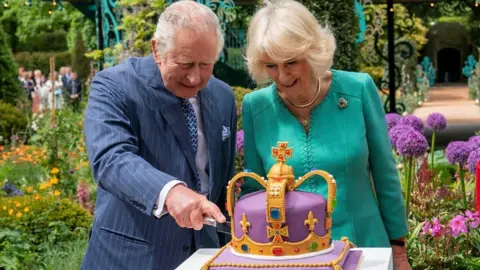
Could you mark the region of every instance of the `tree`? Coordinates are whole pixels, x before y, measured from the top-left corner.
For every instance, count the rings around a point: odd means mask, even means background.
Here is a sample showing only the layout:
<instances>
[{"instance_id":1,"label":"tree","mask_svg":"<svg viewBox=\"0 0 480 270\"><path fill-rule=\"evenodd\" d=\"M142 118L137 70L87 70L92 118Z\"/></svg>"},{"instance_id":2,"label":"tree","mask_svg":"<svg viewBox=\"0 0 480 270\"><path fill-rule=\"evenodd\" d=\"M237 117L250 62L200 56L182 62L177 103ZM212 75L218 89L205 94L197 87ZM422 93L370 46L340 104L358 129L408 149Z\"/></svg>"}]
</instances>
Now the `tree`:
<instances>
[{"instance_id":1,"label":"tree","mask_svg":"<svg viewBox=\"0 0 480 270\"><path fill-rule=\"evenodd\" d=\"M9 46L8 45L6 35L0 26L0 100L6 103L9 103L15 105L18 98L24 93L19 80L18 81L17 66L14 61L13 55Z\"/></svg>"},{"instance_id":2,"label":"tree","mask_svg":"<svg viewBox=\"0 0 480 270\"><path fill-rule=\"evenodd\" d=\"M73 70L77 73L79 79L83 82L86 80L90 71L90 61L85 55L86 51L81 32L77 32L76 35L76 40L73 48L72 57L72 66Z\"/></svg>"},{"instance_id":3,"label":"tree","mask_svg":"<svg viewBox=\"0 0 480 270\"><path fill-rule=\"evenodd\" d=\"M321 24L328 24L331 28L336 39L337 50L336 50L333 67L336 69L351 70L355 71L358 67L358 60L359 52L356 41L359 30L358 23L358 19L355 13L354 4L354 0L332 0L328 1L310 0L302 0L298 2L302 2L315 16Z\"/></svg>"}]
</instances>

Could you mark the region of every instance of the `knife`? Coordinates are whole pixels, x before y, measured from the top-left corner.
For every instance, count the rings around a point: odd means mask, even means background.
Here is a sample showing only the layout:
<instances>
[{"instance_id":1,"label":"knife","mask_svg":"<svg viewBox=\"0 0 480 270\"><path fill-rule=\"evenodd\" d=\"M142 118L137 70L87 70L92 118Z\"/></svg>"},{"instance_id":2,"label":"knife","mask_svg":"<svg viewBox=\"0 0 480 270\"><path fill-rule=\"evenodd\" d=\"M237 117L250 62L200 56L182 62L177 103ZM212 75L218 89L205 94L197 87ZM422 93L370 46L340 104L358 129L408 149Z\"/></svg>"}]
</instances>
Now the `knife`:
<instances>
[{"instance_id":1,"label":"knife","mask_svg":"<svg viewBox=\"0 0 480 270\"><path fill-rule=\"evenodd\" d=\"M204 219L203 223L206 225L208 225L216 228L218 232L220 232L226 234L231 234L231 230L230 221L227 221L223 223L218 223L214 218L208 217L204 217Z\"/></svg>"}]
</instances>

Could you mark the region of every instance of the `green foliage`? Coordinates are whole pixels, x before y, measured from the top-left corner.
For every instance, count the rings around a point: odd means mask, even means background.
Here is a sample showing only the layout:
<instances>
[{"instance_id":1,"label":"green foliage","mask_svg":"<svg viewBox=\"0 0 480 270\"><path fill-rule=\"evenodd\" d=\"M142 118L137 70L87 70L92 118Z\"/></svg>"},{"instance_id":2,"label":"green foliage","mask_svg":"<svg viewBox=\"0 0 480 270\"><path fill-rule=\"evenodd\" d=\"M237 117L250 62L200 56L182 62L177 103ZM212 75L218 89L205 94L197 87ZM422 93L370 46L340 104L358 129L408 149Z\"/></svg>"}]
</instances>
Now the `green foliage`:
<instances>
[{"instance_id":1,"label":"green foliage","mask_svg":"<svg viewBox=\"0 0 480 270\"><path fill-rule=\"evenodd\" d=\"M36 195L7 198L0 198L0 268L3 267L7 269L45 269L42 253L51 254L54 246L65 247L71 243L75 243L79 239L86 239L87 231L91 228L92 217L89 212L77 204L68 199L61 199L55 196L42 196Z\"/></svg>"},{"instance_id":2,"label":"green foliage","mask_svg":"<svg viewBox=\"0 0 480 270\"><path fill-rule=\"evenodd\" d=\"M23 132L27 124L27 121L25 113L21 111L12 105L5 103L0 101L0 137L3 137L4 140L9 139L11 135L15 134L18 132Z\"/></svg>"},{"instance_id":3,"label":"green foliage","mask_svg":"<svg viewBox=\"0 0 480 270\"><path fill-rule=\"evenodd\" d=\"M41 36L47 36L57 32L64 32L63 37L57 36L58 39L50 39L50 46L65 46L66 32L70 29L75 31L81 30L85 37L89 37L86 43L89 48L94 47L96 36L91 34L95 32L94 22L89 22L87 18L79 11L68 2L62 2L63 10L59 11L53 6L51 1L32 1L32 5L29 7L24 6L24 1L9 1L9 8L4 10L0 17L0 22L8 27L11 34L10 43L14 52L17 52L27 46L38 47L38 45L34 45L39 38L39 44L48 45L44 42L48 40ZM67 41L68 48L72 49L73 43ZM70 41L74 41L74 36L67 34ZM51 9L52 15L48 14ZM64 47L61 51L67 50Z\"/></svg>"},{"instance_id":4,"label":"green foliage","mask_svg":"<svg viewBox=\"0 0 480 270\"><path fill-rule=\"evenodd\" d=\"M150 41L156 29L156 25L158 18L161 13L165 9L166 5L164 0L156 0L152 1L142 0L121 0L116 4L124 8L123 17L118 29L124 31L124 50L122 53L123 57L132 56L145 56L151 52L151 48Z\"/></svg>"},{"instance_id":5,"label":"green foliage","mask_svg":"<svg viewBox=\"0 0 480 270\"><path fill-rule=\"evenodd\" d=\"M55 57L55 69L58 70L62 66L71 65L72 61L72 54L68 51L63 52L36 52L32 53L26 52L20 52L14 55L16 61L20 67L21 66L25 67L25 70L33 70L38 69L42 71L42 74L50 74L50 57Z\"/></svg>"},{"instance_id":6,"label":"green foliage","mask_svg":"<svg viewBox=\"0 0 480 270\"><path fill-rule=\"evenodd\" d=\"M81 32L77 32L76 39L76 41L73 48L72 59L72 67L74 72L77 72L78 78L83 82L86 80L90 72L90 61L85 55L86 51Z\"/></svg>"},{"instance_id":7,"label":"green foliage","mask_svg":"<svg viewBox=\"0 0 480 270\"><path fill-rule=\"evenodd\" d=\"M0 101L6 102L11 104L15 104L18 98L22 96L24 92L18 79L17 66L15 65L12 53L6 41L5 34L2 28L0 28Z\"/></svg>"},{"instance_id":8,"label":"green foliage","mask_svg":"<svg viewBox=\"0 0 480 270\"><path fill-rule=\"evenodd\" d=\"M301 0L300 2L307 6L307 7L321 23L327 24L331 27L336 39L337 48L334 60L333 69L352 70L354 71L358 69L358 61L359 51L358 47L355 43L359 31L358 20L354 8L354 1L350 0L332 0L328 1L308 0Z\"/></svg>"}]
</instances>

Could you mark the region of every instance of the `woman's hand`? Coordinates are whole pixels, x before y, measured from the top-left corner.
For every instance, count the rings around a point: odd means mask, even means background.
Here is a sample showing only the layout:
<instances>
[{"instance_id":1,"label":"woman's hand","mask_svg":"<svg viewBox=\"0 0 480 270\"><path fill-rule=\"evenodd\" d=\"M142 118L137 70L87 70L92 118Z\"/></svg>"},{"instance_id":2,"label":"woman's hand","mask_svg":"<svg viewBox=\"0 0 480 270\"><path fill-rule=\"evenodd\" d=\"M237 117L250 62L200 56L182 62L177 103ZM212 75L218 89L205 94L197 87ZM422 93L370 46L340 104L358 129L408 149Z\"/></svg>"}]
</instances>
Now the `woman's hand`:
<instances>
[{"instance_id":1,"label":"woman's hand","mask_svg":"<svg viewBox=\"0 0 480 270\"><path fill-rule=\"evenodd\" d=\"M393 256L394 270L410 270L412 269L408 261L408 255L407 257L406 247L401 246L397 246L393 245L392 248Z\"/></svg>"}]
</instances>

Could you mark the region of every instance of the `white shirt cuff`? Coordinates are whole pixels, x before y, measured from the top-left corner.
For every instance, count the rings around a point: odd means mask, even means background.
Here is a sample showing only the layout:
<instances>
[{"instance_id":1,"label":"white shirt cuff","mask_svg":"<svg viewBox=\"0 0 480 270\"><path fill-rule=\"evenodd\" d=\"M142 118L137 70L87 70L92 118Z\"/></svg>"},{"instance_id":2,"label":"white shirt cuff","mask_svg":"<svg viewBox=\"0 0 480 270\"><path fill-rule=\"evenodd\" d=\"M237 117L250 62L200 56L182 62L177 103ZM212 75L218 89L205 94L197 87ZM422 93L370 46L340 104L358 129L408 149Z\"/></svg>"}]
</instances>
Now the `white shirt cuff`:
<instances>
[{"instance_id":1,"label":"white shirt cuff","mask_svg":"<svg viewBox=\"0 0 480 270\"><path fill-rule=\"evenodd\" d=\"M168 193L175 185L180 184L187 186L184 182L177 180L172 180L165 185L158 196L155 204L156 208L153 212L154 215L158 218L159 218L168 213L164 206L166 197Z\"/></svg>"}]
</instances>

